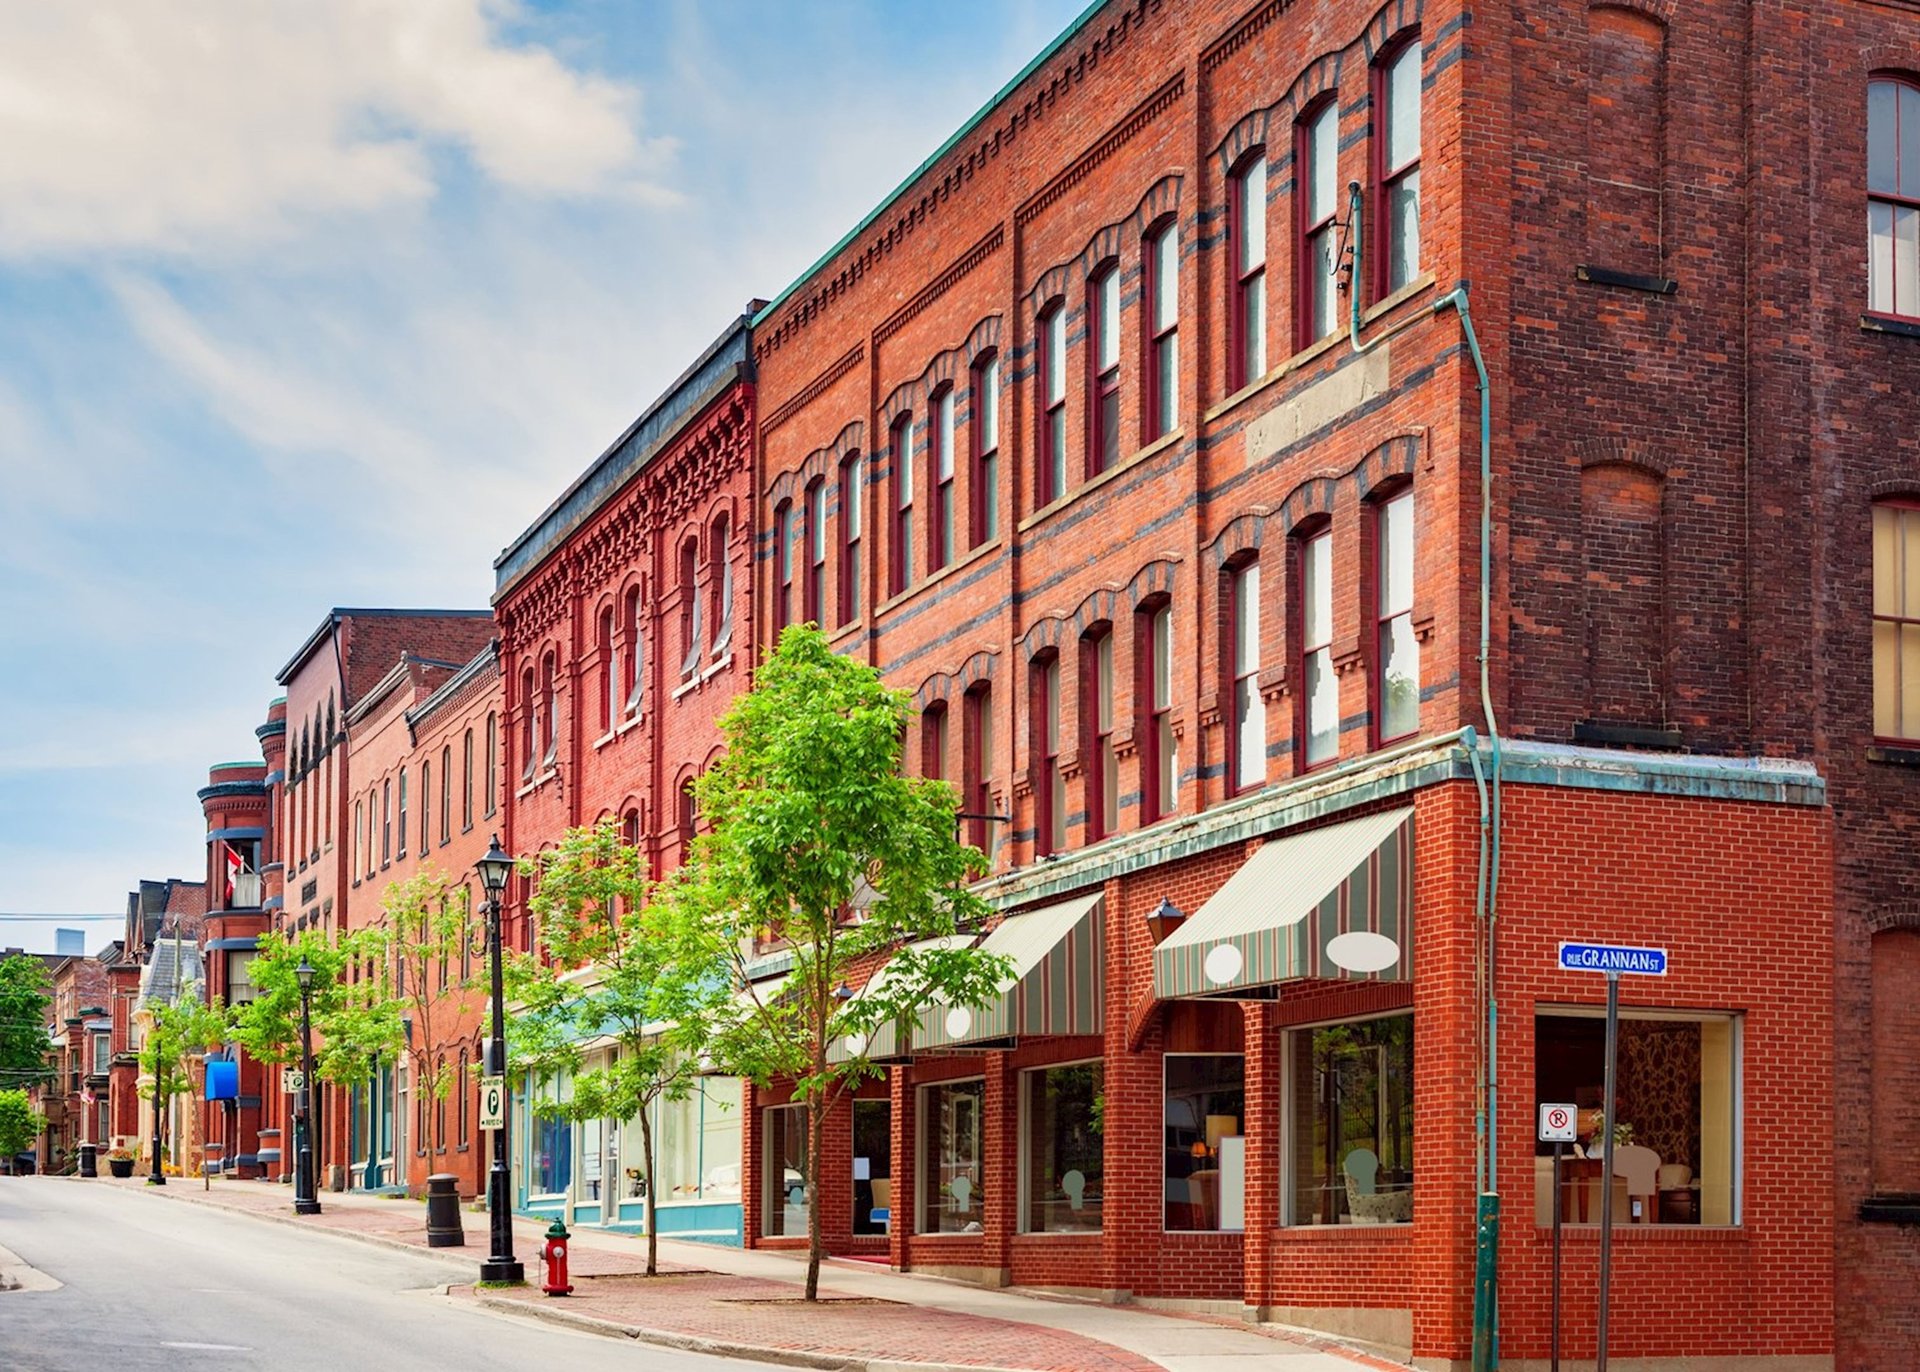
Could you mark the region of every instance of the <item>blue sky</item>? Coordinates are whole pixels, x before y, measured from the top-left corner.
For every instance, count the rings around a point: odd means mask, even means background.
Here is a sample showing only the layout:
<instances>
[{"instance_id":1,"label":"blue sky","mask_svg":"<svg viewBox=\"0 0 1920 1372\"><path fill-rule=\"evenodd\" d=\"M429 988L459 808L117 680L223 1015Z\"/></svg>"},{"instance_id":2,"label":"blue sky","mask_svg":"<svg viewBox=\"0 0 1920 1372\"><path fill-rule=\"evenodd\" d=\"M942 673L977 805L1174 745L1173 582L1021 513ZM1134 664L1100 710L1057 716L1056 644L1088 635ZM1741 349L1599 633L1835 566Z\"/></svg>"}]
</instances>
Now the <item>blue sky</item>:
<instances>
[{"instance_id":1,"label":"blue sky","mask_svg":"<svg viewBox=\"0 0 1920 1372\"><path fill-rule=\"evenodd\" d=\"M198 789L213 761L252 757L275 672L332 605L484 606L492 558L752 297L776 295L1074 17L1083 0L974 0L963 6L868 0L504 3L499 0L383 0L285 7L230 1L0 3L0 594L0 911L116 911L137 879L202 873Z\"/></svg>"}]
</instances>

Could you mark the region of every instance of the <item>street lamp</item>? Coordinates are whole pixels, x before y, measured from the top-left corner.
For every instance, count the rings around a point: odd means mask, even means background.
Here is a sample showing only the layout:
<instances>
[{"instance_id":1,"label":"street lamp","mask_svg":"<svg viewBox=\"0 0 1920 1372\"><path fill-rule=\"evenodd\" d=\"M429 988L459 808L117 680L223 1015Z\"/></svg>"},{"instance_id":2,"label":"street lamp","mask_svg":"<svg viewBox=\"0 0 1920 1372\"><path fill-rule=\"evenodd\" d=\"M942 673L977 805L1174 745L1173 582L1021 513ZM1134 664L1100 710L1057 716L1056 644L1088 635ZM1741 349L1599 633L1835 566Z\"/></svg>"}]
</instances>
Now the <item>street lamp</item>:
<instances>
[{"instance_id":1,"label":"street lamp","mask_svg":"<svg viewBox=\"0 0 1920 1372\"><path fill-rule=\"evenodd\" d=\"M497 834L491 837L489 851L475 863L486 898L491 988L491 1034L485 1057L484 1074L504 1079L506 1071L502 961L501 898L514 865L512 858L502 850ZM494 1131L488 1195L491 1238L490 1255L480 1270L482 1282L521 1283L525 1281L524 1265L514 1256L509 1197L509 1167L510 1091L501 1090L501 1126Z\"/></svg>"},{"instance_id":2,"label":"street lamp","mask_svg":"<svg viewBox=\"0 0 1920 1372\"><path fill-rule=\"evenodd\" d=\"M302 1074L296 1114L297 1143L294 1211L302 1215L321 1213L321 1206L316 1196L313 1153L311 1108L314 1071L311 1038L311 992L315 971L304 955L295 972L301 995Z\"/></svg>"}]
</instances>

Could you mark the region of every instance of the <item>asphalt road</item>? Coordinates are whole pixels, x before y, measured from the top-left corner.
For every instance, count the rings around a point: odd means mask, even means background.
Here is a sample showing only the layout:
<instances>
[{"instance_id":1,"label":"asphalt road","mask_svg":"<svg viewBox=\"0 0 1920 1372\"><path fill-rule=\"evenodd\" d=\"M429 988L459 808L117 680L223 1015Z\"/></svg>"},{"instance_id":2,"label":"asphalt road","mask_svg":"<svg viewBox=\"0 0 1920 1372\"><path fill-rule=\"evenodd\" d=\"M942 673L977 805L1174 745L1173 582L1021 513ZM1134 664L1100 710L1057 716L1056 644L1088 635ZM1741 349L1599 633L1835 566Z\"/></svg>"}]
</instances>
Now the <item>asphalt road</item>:
<instances>
[{"instance_id":1,"label":"asphalt road","mask_svg":"<svg viewBox=\"0 0 1920 1372\"><path fill-rule=\"evenodd\" d=\"M7 1372L134 1372L138 1369L299 1372L352 1372L393 1367L446 1367L468 1372L538 1372L551 1368L574 1372L734 1372L764 1366L675 1351L485 1312L434 1294L439 1283L472 1279L471 1260L451 1267L426 1254L419 1256L122 1189L44 1177L0 1177L0 1246L63 1284L57 1291L0 1290L0 1368Z\"/></svg>"}]
</instances>

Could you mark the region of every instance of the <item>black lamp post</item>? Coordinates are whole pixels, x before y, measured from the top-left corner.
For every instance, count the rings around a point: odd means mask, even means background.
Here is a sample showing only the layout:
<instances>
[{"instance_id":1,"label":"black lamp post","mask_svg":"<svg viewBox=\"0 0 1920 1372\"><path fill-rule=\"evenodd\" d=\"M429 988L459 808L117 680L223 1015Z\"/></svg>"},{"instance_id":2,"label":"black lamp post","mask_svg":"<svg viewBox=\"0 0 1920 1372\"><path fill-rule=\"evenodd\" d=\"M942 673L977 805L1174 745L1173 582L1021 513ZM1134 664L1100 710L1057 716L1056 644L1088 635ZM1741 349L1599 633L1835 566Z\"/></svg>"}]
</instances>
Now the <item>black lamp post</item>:
<instances>
[{"instance_id":1,"label":"black lamp post","mask_svg":"<svg viewBox=\"0 0 1920 1372\"><path fill-rule=\"evenodd\" d=\"M315 970L304 957L295 972L301 994L302 1081L297 1098L296 1121L297 1138L294 1212L304 1215L321 1213L321 1206L316 1196L312 1136L313 1061L311 1039L311 991Z\"/></svg>"},{"instance_id":2,"label":"black lamp post","mask_svg":"<svg viewBox=\"0 0 1920 1372\"><path fill-rule=\"evenodd\" d=\"M153 1074L154 1080L151 1162L147 1185L163 1187L166 1183L162 1168L162 1122L160 1081L164 1068L156 1050Z\"/></svg>"},{"instance_id":3,"label":"black lamp post","mask_svg":"<svg viewBox=\"0 0 1920 1372\"><path fill-rule=\"evenodd\" d=\"M512 858L501 849L498 835L492 836L489 850L475 865L485 892L491 980L491 1034L485 1057L485 1075L506 1078L502 955L501 898L514 865ZM480 1268L481 1281L519 1284L525 1280L524 1265L514 1256L509 1197L509 1169L510 1091L502 1090L501 1126L494 1131L488 1194L490 1225L490 1255Z\"/></svg>"}]
</instances>

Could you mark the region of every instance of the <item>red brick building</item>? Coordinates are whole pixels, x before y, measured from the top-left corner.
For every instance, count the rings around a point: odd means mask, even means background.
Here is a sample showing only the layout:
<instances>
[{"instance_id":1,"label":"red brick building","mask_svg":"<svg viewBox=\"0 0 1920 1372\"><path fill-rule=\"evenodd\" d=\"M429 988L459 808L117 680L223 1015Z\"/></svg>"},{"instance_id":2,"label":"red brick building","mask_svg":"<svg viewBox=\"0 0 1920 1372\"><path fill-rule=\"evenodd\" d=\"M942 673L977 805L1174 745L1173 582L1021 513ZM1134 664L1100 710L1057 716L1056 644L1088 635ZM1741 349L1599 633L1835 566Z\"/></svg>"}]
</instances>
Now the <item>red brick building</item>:
<instances>
[{"instance_id":1,"label":"red brick building","mask_svg":"<svg viewBox=\"0 0 1920 1372\"><path fill-rule=\"evenodd\" d=\"M394 928L385 904L389 885L419 876L442 878L470 917L458 949L443 962L397 953L386 971L395 994L408 1000L406 1045L400 1060L380 1070L375 1081L352 1091L350 1185L358 1189L403 1188L422 1192L431 1173L453 1173L464 1196L484 1190L486 1161L477 1122L477 1065L485 999L485 934L474 864L485 852L498 804L499 669L491 641L467 662L449 662L407 653L348 713L346 724L357 777L349 821L351 881L347 902L347 929Z\"/></svg>"},{"instance_id":2,"label":"red brick building","mask_svg":"<svg viewBox=\"0 0 1920 1372\"><path fill-rule=\"evenodd\" d=\"M614 817L657 874L677 868L697 822L687 787L719 748L718 718L748 683L754 641L755 523L752 474L755 399L747 317L736 320L499 558L495 563L505 727L502 840L509 853L534 853L556 844L568 829ZM521 1096L513 1116L516 1205L537 1213L567 1209L580 1222L633 1226L640 1213L637 1122L605 1120L576 1125L536 1118ZM738 1090L711 1083L654 1122L662 1160L661 1230L703 1237L736 1237L741 1213ZM507 946L528 949L534 940L521 882L513 883L506 918ZM605 1062L606 1045L589 1052L588 1067ZM565 1091L565 1083L542 1083L535 1090Z\"/></svg>"},{"instance_id":3,"label":"red brick building","mask_svg":"<svg viewBox=\"0 0 1920 1372\"><path fill-rule=\"evenodd\" d=\"M278 883L281 893L279 926L292 932L314 927L336 934L345 928L345 899L351 885L350 800L360 788L352 767L345 715L408 653L439 661L466 663L493 638L490 611L335 608L321 622L277 675L287 697L271 708L284 712L284 734L271 731L277 719L271 714L262 741L267 758L269 785L279 806L278 870L269 862L268 884ZM345 1092L326 1085L317 1102L316 1170L321 1187L345 1186L350 1153ZM290 1131L283 1107L269 1118ZM282 1136L283 1147L291 1148L291 1133Z\"/></svg>"},{"instance_id":4,"label":"red brick building","mask_svg":"<svg viewBox=\"0 0 1920 1372\"><path fill-rule=\"evenodd\" d=\"M272 925L262 873L274 818L264 762L219 763L210 769L208 785L198 792L206 823L205 887L209 904L202 931L201 950L206 982L201 993L230 1007L245 1004L254 997L248 968L257 950L259 936ZM252 1059L235 1044L220 1053L234 1063L236 1095L208 1101L204 1114L208 1166L248 1178L264 1175L261 1157L264 1096L276 1069ZM268 1135L269 1151L275 1146L273 1134Z\"/></svg>"},{"instance_id":5,"label":"red brick building","mask_svg":"<svg viewBox=\"0 0 1920 1372\"><path fill-rule=\"evenodd\" d=\"M1533 1138L1536 1100L1576 1103L1588 1139L1599 1113L1599 976L1555 971L1562 939L1667 947L1670 974L1628 982L1617 1111L1635 1129L1622 1174L1610 1351L1617 1357L1736 1358L1779 1369L1909 1367L1920 1349L1911 1219L1915 1028L1888 990L1920 968L1912 904L1917 708L1902 696L1899 642L1920 606L1898 577L1920 470L1909 414L1916 318L1903 233L1919 190L1890 149L1920 145L1920 24L1908 4L1558 3L1473 9L1445 0L1291 6L1137 2L1091 10L756 320L755 641L810 618L915 696L911 758L955 783L998 872L988 891L1009 917L988 935L1025 973L1000 1007L931 1015L814 1160L801 1156L780 1089L749 1097L744 1229L750 1243L798 1243L810 1182L833 1246L914 1267L1147 1300L1212 1302L1378 1341L1438 1367L1469 1356L1476 1192L1501 1193L1502 1352L1545 1358L1550 1167ZM1565 1353L1593 1356L1595 1170L1574 1183ZM1877 217L1871 271L1859 233L1863 200Z\"/></svg>"}]
</instances>

